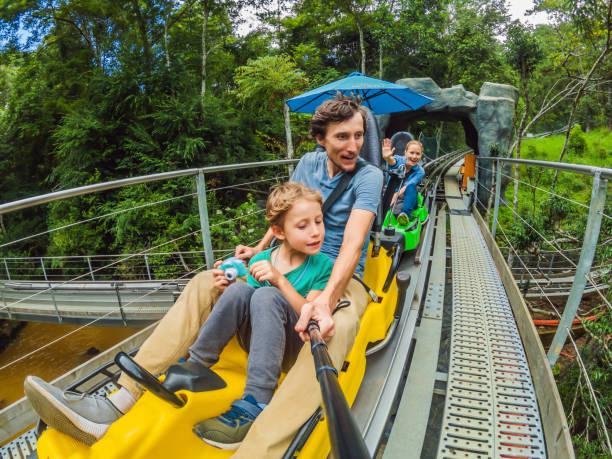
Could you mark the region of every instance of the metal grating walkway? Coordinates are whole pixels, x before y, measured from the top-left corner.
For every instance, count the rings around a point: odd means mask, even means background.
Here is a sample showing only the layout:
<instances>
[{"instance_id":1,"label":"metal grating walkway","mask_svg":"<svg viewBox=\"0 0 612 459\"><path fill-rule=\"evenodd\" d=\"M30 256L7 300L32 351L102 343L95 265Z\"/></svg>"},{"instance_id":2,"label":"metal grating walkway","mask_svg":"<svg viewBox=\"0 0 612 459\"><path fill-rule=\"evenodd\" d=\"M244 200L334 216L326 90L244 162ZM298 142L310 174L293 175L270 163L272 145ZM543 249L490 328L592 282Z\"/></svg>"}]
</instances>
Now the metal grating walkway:
<instances>
[{"instance_id":1,"label":"metal grating walkway","mask_svg":"<svg viewBox=\"0 0 612 459\"><path fill-rule=\"evenodd\" d=\"M496 267L473 217L462 214L451 214L451 227L453 302L452 331L449 375L443 422L438 453L438 458L513 458L517 457L544 458L546 454L537 401L526 358L510 305ZM458 186L450 186L447 180L447 194L458 194ZM454 206L464 203L455 201Z\"/></svg>"}]
</instances>

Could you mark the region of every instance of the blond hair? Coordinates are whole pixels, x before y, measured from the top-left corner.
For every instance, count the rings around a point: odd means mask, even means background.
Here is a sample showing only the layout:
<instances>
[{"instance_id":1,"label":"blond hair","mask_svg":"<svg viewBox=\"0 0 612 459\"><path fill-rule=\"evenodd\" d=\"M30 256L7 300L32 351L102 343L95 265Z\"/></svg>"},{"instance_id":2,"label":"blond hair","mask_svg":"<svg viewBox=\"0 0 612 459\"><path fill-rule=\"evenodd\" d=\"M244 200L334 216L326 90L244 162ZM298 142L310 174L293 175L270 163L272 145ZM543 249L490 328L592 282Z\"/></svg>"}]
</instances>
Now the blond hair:
<instances>
[{"instance_id":1,"label":"blond hair","mask_svg":"<svg viewBox=\"0 0 612 459\"><path fill-rule=\"evenodd\" d=\"M278 226L282 227L286 215L291 209L296 202L300 199L305 199L315 201L322 205L323 201L321 194L317 191L297 182L287 182L273 187L266 203L266 218L270 226Z\"/></svg>"},{"instance_id":2,"label":"blond hair","mask_svg":"<svg viewBox=\"0 0 612 459\"><path fill-rule=\"evenodd\" d=\"M412 140L408 142L407 141L404 152L405 153L410 145L417 145L420 147L421 153L422 155L424 152L424 147L422 143L420 141L416 140Z\"/></svg>"}]
</instances>

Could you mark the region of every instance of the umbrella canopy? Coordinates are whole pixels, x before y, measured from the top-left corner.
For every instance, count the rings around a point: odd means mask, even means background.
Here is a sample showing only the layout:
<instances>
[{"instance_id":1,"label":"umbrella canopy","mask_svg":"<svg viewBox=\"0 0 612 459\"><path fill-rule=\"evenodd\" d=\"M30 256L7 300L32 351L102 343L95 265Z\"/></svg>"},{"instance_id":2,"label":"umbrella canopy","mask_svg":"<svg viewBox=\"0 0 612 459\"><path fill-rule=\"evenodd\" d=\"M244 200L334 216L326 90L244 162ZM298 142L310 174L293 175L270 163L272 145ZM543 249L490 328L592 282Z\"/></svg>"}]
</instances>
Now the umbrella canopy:
<instances>
[{"instance_id":1,"label":"umbrella canopy","mask_svg":"<svg viewBox=\"0 0 612 459\"><path fill-rule=\"evenodd\" d=\"M363 105L369 108L374 114L380 114L415 110L435 100L415 92L408 87L373 78L368 77L358 72L353 72L346 77L327 84L285 101L293 112L306 113L314 113L316 109L323 101L334 98L338 92L351 96L360 96Z\"/></svg>"}]
</instances>

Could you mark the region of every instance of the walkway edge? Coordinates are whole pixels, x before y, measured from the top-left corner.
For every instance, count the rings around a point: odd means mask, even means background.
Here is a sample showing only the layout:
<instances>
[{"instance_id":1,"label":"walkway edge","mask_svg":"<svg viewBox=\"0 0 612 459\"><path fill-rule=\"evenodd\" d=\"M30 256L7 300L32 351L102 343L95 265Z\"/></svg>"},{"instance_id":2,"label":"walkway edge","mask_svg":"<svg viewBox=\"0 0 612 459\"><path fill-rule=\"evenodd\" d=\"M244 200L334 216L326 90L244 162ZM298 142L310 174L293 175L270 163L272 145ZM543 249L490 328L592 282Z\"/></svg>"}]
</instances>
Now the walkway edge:
<instances>
[{"instance_id":1,"label":"walkway edge","mask_svg":"<svg viewBox=\"0 0 612 459\"><path fill-rule=\"evenodd\" d=\"M538 401L548 457L553 458L575 458L570 432L558 390L544 350L532 320L526 304L512 274L481 215L474 207L473 214L476 220L497 268L508 297L524 347Z\"/></svg>"}]
</instances>

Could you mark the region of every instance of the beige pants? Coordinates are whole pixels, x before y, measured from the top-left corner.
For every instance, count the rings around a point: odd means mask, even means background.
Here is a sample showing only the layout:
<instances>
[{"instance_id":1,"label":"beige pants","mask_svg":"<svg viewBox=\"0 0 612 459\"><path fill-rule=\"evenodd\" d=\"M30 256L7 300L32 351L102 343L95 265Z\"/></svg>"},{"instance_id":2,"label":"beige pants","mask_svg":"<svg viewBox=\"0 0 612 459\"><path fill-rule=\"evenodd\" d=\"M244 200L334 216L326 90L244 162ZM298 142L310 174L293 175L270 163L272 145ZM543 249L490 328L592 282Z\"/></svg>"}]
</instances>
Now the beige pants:
<instances>
[{"instance_id":1,"label":"beige pants","mask_svg":"<svg viewBox=\"0 0 612 459\"><path fill-rule=\"evenodd\" d=\"M315 373L313 359L310 352L310 347L306 345L302 349L295 363L276 392L271 402L259 416L234 457L242 457L250 459L267 457L274 458L282 456L298 430L322 403L319 386ZM160 322L150 337L144 342L134 359L152 374L164 372L169 366L188 353L188 349L197 337L201 326L207 318L219 295L219 291L213 285L211 270L196 275L186 286L180 297ZM359 328L359 321L365 310L368 300L365 289L352 278L341 298L350 301L350 306L340 310L333 315L335 326L335 334L328 343L329 352L335 366L339 369L352 346ZM135 382L123 374L119 380L120 384L137 396L142 393Z\"/></svg>"}]
</instances>

